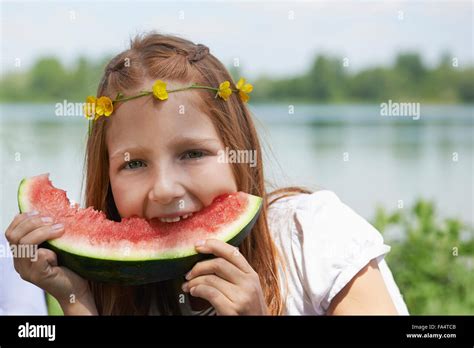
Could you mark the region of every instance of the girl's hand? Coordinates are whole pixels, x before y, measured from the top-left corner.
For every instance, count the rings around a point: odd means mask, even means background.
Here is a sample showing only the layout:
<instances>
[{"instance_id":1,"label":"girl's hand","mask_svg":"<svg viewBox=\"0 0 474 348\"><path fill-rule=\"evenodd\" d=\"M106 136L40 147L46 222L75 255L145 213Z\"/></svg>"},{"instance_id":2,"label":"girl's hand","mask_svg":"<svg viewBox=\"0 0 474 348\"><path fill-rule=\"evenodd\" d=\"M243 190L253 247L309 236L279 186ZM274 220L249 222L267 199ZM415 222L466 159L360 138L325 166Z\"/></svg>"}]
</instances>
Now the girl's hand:
<instances>
[{"instance_id":1,"label":"girl's hand","mask_svg":"<svg viewBox=\"0 0 474 348\"><path fill-rule=\"evenodd\" d=\"M182 289L186 292L190 292L192 296L203 298L212 304L218 315L267 315L268 311L258 275L252 268L242 254L234 247L224 242L214 239L209 239L200 244L196 244L196 250L201 253L214 254L218 258L198 262L186 276L187 282L184 283Z\"/></svg>"},{"instance_id":2,"label":"girl's hand","mask_svg":"<svg viewBox=\"0 0 474 348\"><path fill-rule=\"evenodd\" d=\"M33 212L18 214L13 220L5 232L6 237L11 246L16 246L16 250L29 250L28 255L14 255L14 268L20 275L22 279L32 283L49 293L57 299L66 314L95 314L96 310L88 282L67 268L58 266L56 254L51 250L37 247L38 245L48 240L60 237L64 232L64 226L57 224L53 225L52 218L40 216L38 212Z\"/></svg>"}]
</instances>

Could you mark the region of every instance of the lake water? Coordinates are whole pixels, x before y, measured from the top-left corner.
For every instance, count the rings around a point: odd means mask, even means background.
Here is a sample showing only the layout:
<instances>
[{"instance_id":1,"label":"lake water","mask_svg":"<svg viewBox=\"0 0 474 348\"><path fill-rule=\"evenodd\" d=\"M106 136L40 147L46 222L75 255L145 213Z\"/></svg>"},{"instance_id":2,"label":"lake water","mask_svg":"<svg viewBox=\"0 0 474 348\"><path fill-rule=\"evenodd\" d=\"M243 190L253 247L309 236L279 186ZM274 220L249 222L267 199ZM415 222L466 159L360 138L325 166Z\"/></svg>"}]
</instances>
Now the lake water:
<instances>
[{"instance_id":1,"label":"lake water","mask_svg":"<svg viewBox=\"0 0 474 348\"><path fill-rule=\"evenodd\" d=\"M415 120L411 117L382 117L379 105L295 105L293 110L283 104L251 106L264 148L264 162L267 179L275 185L303 185L313 189L324 188L335 191L338 196L356 211L369 220L374 216L376 204L380 204L391 210L395 210L400 199L406 208L418 198L430 199L435 202L440 216L460 218L466 222L473 223L474 209L474 118L472 105L421 105L421 119ZM16 193L18 184L23 177L49 172L55 185L67 190L70 198L79 202L87 126L84 117L56 117L54 104L1 104L0 109L0 163L1 167L0 226L3 232L17 211Z\"/></svg>"}]
</instances>

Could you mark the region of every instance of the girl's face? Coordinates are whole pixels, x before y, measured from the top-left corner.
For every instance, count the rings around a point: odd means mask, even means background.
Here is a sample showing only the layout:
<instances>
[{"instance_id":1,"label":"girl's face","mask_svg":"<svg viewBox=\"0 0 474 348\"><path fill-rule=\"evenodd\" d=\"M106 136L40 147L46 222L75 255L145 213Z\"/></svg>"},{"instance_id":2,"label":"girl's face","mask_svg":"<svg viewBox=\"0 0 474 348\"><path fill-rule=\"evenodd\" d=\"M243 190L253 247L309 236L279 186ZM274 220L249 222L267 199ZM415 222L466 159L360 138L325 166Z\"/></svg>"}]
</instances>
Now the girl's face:
<instances>
[{"instance_id":1,"label":"girl's face","mask_svg":"<svg viewBox=\"0 0 474 348\"><path fill-rule=\"evenodd\" d=\"M144 97L121 103L106 122L111 122L108 126L106 138L110 166L109 173L113 195L118 211L122 218L137 216L148 219L159 218L166 222L171 222L184 215L198 211L211 203L220 194L238 191L230 164L218 160L219 150L224 150L223 145L209 117L198 109L199 96L193 90L170 93L167 101L158 101L151 97ZM150 90L154 82L150 81L137 90ZM180 85L167 82L168 89L174 89Z\"/></svg>"}]
</instances>

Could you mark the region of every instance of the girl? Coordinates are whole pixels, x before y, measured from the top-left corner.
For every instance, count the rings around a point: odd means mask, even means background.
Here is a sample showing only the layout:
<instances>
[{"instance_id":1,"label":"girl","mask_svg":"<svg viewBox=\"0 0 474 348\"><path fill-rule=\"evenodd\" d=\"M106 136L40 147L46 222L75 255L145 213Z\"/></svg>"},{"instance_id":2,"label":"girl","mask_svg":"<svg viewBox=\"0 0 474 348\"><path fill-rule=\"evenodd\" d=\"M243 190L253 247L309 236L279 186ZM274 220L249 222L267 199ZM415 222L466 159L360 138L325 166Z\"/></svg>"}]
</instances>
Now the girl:
<instances>
[{"instance_id":1,"label":"girl","mask_svg":"<svg viewBox=\"0 0 474 348\"><path fill-rule=\"evenodd\" d=\"M184 279L134 287L88 282L64 267L58 266L54 251L38 249L38 260L14 259L15 267L22 278L35 284L51 294L58 300L66 314L213 314L221 315L340 314L408 314L406 307L383 257L390 249L376 230L344 204L330 191L310 192L300 188L284 188L270 194L265 193L262 159L258 137L249 111L245 104L252 87L241 80L237 85L222 83L232 80L222 63L209 53L208 48L178 37L152 33L135 39L130 48L116 56L107 66L97 92L97 113L107 117L96 117L87 145L85 204L104 211L112 220L136 216L168 223L203 209L222 193L242 191L263 197L264 206L253 230L237 250L224 242L212 239L196 242L196 250L201 253L214 254L215 258L197 263ZM11 244L37 244L62 235L65 229L47 217L33 212L17 215L5 233ZM224 149L257 151L256 165L218 161L219 155ZM193 84L209 88L185 88ZM217 96L212 87L219 86ZM114 97L122 101L111 104Z\"/></svg>"}]
</instances>

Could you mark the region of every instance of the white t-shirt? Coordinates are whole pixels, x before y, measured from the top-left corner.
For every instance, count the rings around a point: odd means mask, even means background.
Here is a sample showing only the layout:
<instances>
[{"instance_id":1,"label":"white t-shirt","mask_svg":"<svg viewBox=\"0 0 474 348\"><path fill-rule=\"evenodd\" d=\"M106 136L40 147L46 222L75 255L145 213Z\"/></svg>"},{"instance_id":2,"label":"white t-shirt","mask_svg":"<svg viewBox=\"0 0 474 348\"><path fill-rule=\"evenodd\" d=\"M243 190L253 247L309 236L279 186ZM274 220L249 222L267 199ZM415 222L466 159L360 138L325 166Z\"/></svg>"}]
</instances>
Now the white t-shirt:
<instances>
[{"instance_id":1,"label":"white t-shirt","mask_svg":"<svg viewBox=\"0 0 474 348\"><path fill-rule=\"evenodd\" d=\"M379 268L394 304L399 313L405 316L409 314L400 292L383 257L391 250L389 246L385 244L380 233L364 219L347 206L331 191L323 190L308 194L300 194L280 199L271 205L268 212L268 224L275 242L285 260L288 289L284 314L291 315L325 315L332 300L359 271L373 259L377 260ZM283 280L284 274L280 268L280 275ZM282 285L282 294L286 293Z\"/></svg>"}]
</instances>

